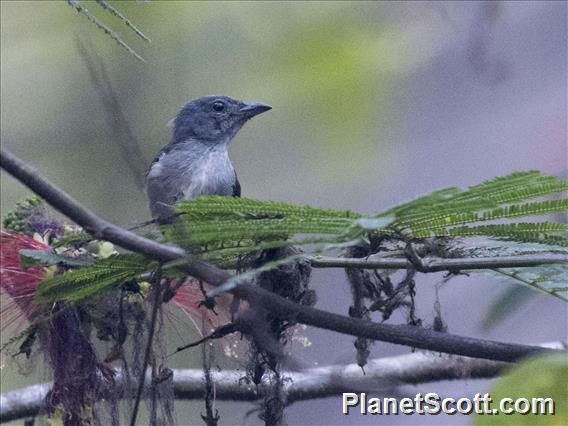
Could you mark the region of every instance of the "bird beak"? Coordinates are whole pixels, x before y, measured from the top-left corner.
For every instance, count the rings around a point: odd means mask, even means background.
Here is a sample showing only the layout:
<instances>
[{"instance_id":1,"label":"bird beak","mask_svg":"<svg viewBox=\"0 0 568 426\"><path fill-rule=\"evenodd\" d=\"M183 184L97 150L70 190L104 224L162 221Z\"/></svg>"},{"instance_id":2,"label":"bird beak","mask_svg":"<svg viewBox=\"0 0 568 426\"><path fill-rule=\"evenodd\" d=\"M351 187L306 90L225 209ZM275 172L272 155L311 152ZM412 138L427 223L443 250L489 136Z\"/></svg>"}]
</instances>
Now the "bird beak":
<instances>
[{"instance_id":1,"label":"bird beak","mask_svg":"<svg viewBox=\"0 0 568 426\"><path fill-rule=\"evenodd\" d=\"M262 103L250 102L244 102L239 110L239 112L243 113L247 118L251 118L262 113L272 109L272 107L268 105Z\"/></svg>"}]
</instances>

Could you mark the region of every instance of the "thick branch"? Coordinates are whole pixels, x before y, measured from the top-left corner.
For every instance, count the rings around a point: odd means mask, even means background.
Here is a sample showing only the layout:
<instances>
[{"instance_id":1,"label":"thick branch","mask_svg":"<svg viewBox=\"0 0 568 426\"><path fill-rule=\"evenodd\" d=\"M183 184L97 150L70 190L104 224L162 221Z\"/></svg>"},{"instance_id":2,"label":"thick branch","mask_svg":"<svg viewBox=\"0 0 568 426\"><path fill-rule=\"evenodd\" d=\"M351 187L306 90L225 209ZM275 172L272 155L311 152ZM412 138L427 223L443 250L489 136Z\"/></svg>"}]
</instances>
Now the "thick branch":
<instances>
[{"instance_id":1,"label":"thick branch","mask_svg":"<svg viewBox=\"0 0 568 426\"><path fill-rule=\"evenodd\" d=\"M534 255L527 255L480 258L460 258L444 259L440 258L422 259L424 269L419 272L459 271L464 270L504 268L525 267L533 267L545 264L556 264L568 262L568 256L563 254L538 254ZM319 268L350 268L373 269L405 269L413 266L407 258L387 258L374 255L364 258L341 258L318 256L310 257L309 260L312 267Z\"/></svg>"},{"instance_id":2,"label":"thick branch","mask_svg":"<svg viewBox=\"0 0 568 426\"><path fill-rule=\"evenodd\" d=\"M440 352L503 361L513 361L537 353L555 351L532 346L504 343L447 334L412 326L381 324L343 316L294 303L259 287L246 284L230 290L234 294L249 301L252 306L263 306L278 318L292 320L305 324L350 335ZM3 149L0 154L0 163L1 167L45 200L56 209L74 221L97 238L106 240L132 251L165 262L181 259L185 260L184 271L198 279L205 281L215 286L221 285L231 277L230 273L186 253L182 248L158 243L135 234L102 219L84 207L66 193L43 178L31 167Z\"/></svg>"},{"instance_id":3,"label":"thick branch","mask_svg":"<svg viewBox=\"0 0 568 426\"><path fill-rule=\"evenodd\" d=\"M493 378L509 363L490 361L464 357L418 352L400 356L370 360L365 368L365 374L357 364L330 366L306 369L300 372L284 372L283 376L292 378L285 381L284 389L288 403L340 395L344 392L361 392L391 389L399 385L458 379ZM0 423L38 415L51 384L44 383L0 394ZM243 381L243 371L211 371L215 385L217 400L256 401L264 396L258 391L263 388ZM199 369L176 369L173 376L175 398L185 400L202 400L204 391L203 371ZM134 387L138 384L134 381L129 385ZM559 343L554 346L561 349L562 345Z\"/></svg>"}]
</instances>

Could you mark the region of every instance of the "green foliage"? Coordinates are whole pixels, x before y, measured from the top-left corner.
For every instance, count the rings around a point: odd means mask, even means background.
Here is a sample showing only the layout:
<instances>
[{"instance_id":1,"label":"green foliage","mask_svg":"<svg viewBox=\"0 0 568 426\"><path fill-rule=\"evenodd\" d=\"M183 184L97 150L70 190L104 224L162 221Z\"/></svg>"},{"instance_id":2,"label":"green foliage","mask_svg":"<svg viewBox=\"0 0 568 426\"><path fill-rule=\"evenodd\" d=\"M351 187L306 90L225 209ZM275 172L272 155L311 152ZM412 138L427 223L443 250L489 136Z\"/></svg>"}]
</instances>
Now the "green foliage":
<instances>
[{"instance_id":1,"label":"green foliage","mask_svg":"<svg viewBox=\"0 0 568 426\"><path fill-rule=\"evenodd\" d=\"M526 425L564 425L568 424L568 370L568 362L565 354L540 357L527 360L517 365L495 383L490 393L493 402L491 408L497 408L498 401L504 398L524 398L530 401L534 398L551 398L554 402L554 414L548 413L547 415L521 414L475 415L474 424L478 426L486 426L509 425L513 426Z\"/></svg>"},{"instance_id":2,"label":"green foliage","mask_svg":"<svg viewBox=\"0 0 568 426\"><path fill-rule=\"evenodd\" d=\"M568 287L566 278L568 275L568 268L567 264L558 264L556 265L548 265L529 268L518 268L496 269L494 272L515 282L552 295L564 301L568 301Z\"/></svg>"},{"instance_id":3,"label":"green foliage","mask_svg":"<svg viewBox=\"0 0 568 426\"><path fill-rule=\"evenodd\" d=\"M238 257L258 250L289 245L312 245L312 252L320 252L327 249L359 242L369 233L388 235L408 239L431 237L464 237L481 236L518 242L568 246L567 225L548 221L480 224L476 223L532 216L539 216L568 210L568 198L528 202L524 201L568 190L568 182L552 176L544 176L536 170L496 178L465 190L454 188L444 189L369 217L348 211L338 211L291 205L279 202L223 197L201 197L195 200L180 202L177 207L182 218L181 223L164 227L166 238L223 266L231 265ZM564 299L565 287L558 285L568 271L562 264L554 267L499 271L515 281ZM291 240L297 235L313 235L306 238Z\"/></svg>"},{"instance_id":4,"label":"green foliage","mask_svg":"<svg viewBox=\"0 0 568 426\"><path fill-rule=\"evenodd\" d=\"M36 326L32 325L30 325L16 335L12 336L8 341L2 343L0 347L0 352L3 352L10 347L16 343L21 341L22 340L27 338L31 335L36 332Z\"/></svg>"},{"instance_id":5,"label":"green foliage","mask_svg":"<svg viewBox=\"0 0 568 426\"><path fill-rule=\"evenodd\" d=\"M527 268L513 268L489 270L483 272L489 274L493 280L502 281L503 286L513 284L515 289L509 289L492 302L487 315L484 327L491 327L513 310L518 308L538 291L547 293L563 300L568 298L566 283L568 274L568 249L565 245L558 245L556 241L522 242L512 240L471 237L460 239L458 251L465 256L476 257L487 257L535 255L562 255L566 257L567 261L562 263L544 265Z\"/></svg>"},{"instance_id":6,"label":"green foliage","mask_svg":"<svg viewBox=\"0 0 568 426\"><path fill-rule=\"evenodd\" d=\"M103 259L90 266L66 272L43 281L38 287L38 296L40 300L52 302L57 300L71 302L77 302L105 291L119 286L125 282L135 279L156 264L141 256L132 254L120 254Z\"/></svg>"},{"instance_id":7,"label":"green foliage","mask_svg":"<svg viewBox=\"0 0 568 426\"><path fill-rule=\"evenodd\" d=\"M558 200L550 200L539 202L520 204L513 204L489 210L480 210L478 209L467 211L434 214L417 219L413 219L399 223L400 226L409 228L413 236L417 237L440 236L452 226L484 221L488 221L502 219L512 219L525 216L536 216L549 214L568 210L568 199L562 199ZM564 231L558 229L554 231Z\"/></svg>"},{"instance_id":8,"label":"green foliage","mask_svg":"<svg viewBox=\"0 0 568 426\"><path fill-rule=\"evenodd\" d=\"M512 226L508 229L501 227L473 227L469 229L463 226L452 231L453 227L470 223L492 221L502 219L513 219L529 216L540 216L568 210L568 202L567 198L523 203L523 201L559 193L568 190L568 181L551 176L545 176L536 171L514 173L504 177L498 177L463 191L457 188L448 188L396 207L386 212L395 215L394 227L417 238L436 236L484 235L494 237L517 238L521 241L530 241L541 242L549 237L553 238L562 233L566 234L566 228L561 226L541 225L539 229L529 229L531 225ZM567 242L566 236L555 239Z\"/></svg>"},{"instance_id":9,"label":"green foliage","mask_svg":"<svg viewBox=\"0 0 568 426\"><path fill-rule=\"evenodd\" d=\"M86 242L90 241L94 238L91 235L85 232L80 232L76 233L73 233L62 237L57 239L52 245L55 248L71 246L78 244L82 244Z\"/></svg>"},{"instance_id":10,"label":"green foliage","mask_svg":"<svg viewBox=\"0 0 568 426\"><path fill-rule=\"evenodd\" d=\"M89 256L82 256L72 257L58 254L48 250L20 250L19 252L22 262L22 266L25 268L38 264L47 265L59 265L67 267L82 267L91 265L95 260Z\"/></svg>"},{"instance_id":11,"label":"green foliage","mask_svg":"<svg viewBox=\"0 0 568 426\"><path fill-rule=\"evenodd\" d=\"M368 232L404 236L404 238L485 236L515 241L562 245L568 245L566 225L547 221L537 222L476 224L476 223L532 216L540 216L568 210L567 198L529 202L523 201L568 190L568 182L551 176L544 176L535 170L496 178L465 190L454 188L444 189L370 217L348 211L339 211L292 205L280 202L262 201L240 198L210 196L180 203L176 206L182 218L181 223L164 227L165 234L169 240L201 254L241 254L255 250L282 246L289 243L292 236L309 234L327 236L321 240L312 238L294 241L294 244L334 243L338 244L362 238Z\"/></svg>"},{"instance_id":12,"label":"green foliage","mask_svg":"<svg viewBox=\"0 0 568 426\"><path fill-rule=\"evenodd\" d=\"M305 205L298 206L282 202L262 201L245 198L210 196L179 202L176 207L181 219L172 225L163 225L161 229L167 242L182 246L191 253L198 255L223 267L235 268L244 256L266 249L290 246L304 246L312 255L366 242L371 234L406 241L430 237L485 237L501 240L501 251L492 255L511 255L502 249L509 242L515 242L517 254L522 247L538 252L532 245L562 248L568 246L567 225L548 221L503 223L503 220L529 216L538 216L568 210L568 198L530 202L526 201L568 189L568 182L532 171L496 178L465 190L450 188L438 191L372 216L368 216L349 211L315 208ZM40 296L47 300L77 301L135 278L152 268L153 264L141 257L132 255L114 255L107 259L99 260L95 264L45 281L40 287ZM568 289L562 283L568 271L565 264L544 267L495 270L495 274L566 300L565 293ZM260 272L256 270L228 282L225 290L239 284L248 276ZM295 260L290 258L262 266L264 270ZM166 268L172 273L178 263L173 262ZM501 223L482 223L497 220Z\"/></svg>"},{"instance_id":13,"label":"green foliage","mask_svg":"<svg viewBox=\"0 0 568 426\"><path fill-rule=\"evenodd\" d=\"M331 219L336 219L345 220L362 217L362 215L349 211L339 211L328 209L315 208L305 205L292 205L284 202L266 201L261 201L248 198L213 196L201 197L197 200L184 201L178 202L178 211L188 218L201 218L204 216L212 216L242 218L266 218L295 217L304 219L313 218L318 220Z\"/></svg>"},{"instance_id":14,"label":"green foliage","mask_svg":"<svg viewBox=\"0 0 568 426\"><path fill-rule=\"evenodd\" d=\"M319 3L303 2L300 10L295 11L294 2L272 2L270 8L277 8L280 18L277 24L273 22L274 31L265 32L265 47L282 43L280 36L285 28L287 50L267 49L268 60L262 65L268 67L267 71L278 77L275 81L256 81L252 90L256 90L259 85L292 106L299 100L311 113L303 118L311 128L318 127L318 137L302 147L303 153L316 164L325 164L330 173L325 177L331 180L356 182L358 177L375 167L386 167L384 156L379 154L388 146L388 138L372 137L369 131L369 123L373 123L373 128L382 129L392 120L392 93L398 72L390 73L394 69L401 70L407 67L401 63L405 54L390 41L390 37L397 37L390 29L387 18L381 13L374 13L371 20L362 19L355 8L347 2L329 2L322 8ZM248 19L254 19L255 10L248 8L246 12ZM348 143L349 155L336 155L346 149ZM349 165L358 172L349 174ZM347 173L332 173L339 169ZM296 130L303 123L295 123ZM328 119L341 116L339 120Z\"/></svg>"},{"instance_id":15,"label":"green foliage","mask_svg":"<svg viewBox=\"0 0 568 426\"><path fill-rule=\"evenodd\" d=\"M27 198L23 201L16 204L15 210L5 215L2 221L2 226L6 229L18 232L23 232L26 219L33 210L41 204L43 200L36 196Z\"/></svg>"},{"instance_id":16,"label":"green foliage","mask_svg":"<svg viewBox=\"0 0 568 426\"><path fill-rule=\"evenodd\" d=\"M223 264L223 260L229 262L241 255L260 250L290 245L323 244L338 244L357 237L357 230L363 229L356 222L362 215L347 211L339 211L287 204L282 202L262 201L245 198L214 196L207 196L189 201L183 201L177 204L177 209L181 216L181 222L162 227L167 240L184 247L194 253L202 255L210 260L216 260ZM290 240L289 237L303 234L317 234L318 237Z\"/></svg>"},{"instance_id":17,"label":"green foliage","mask_svg":"<svg viewBox=\"0 0 568 426\"><path fill-rule=\"evenodd\" d=\"M68 5L84 16L98 28L101 30L137 59L143 62L145 62L143 58L122 39L119 34L112 30L109 26L94 15L85 7L81 0L67 0ZM106 11L120 20L138 36L144 41L149 42L150 40L123 14L114 7L106 0L96 0L96 3Z\"/></svg>"},{"instance_id":18,"label":"green foliage","mask_svg":"<svg viewBox=\"0 0 568 426\"><path fill-rule=\"evenodd\" d=\"M491 271L487 271L491 276L493 280L501 281L506 288L503 292L492 301L483 320L482 327L487 330L495 326L510 315L513 311L517 310L541 291L551 294L564 300L568 297L566 292L559 291L560 288L566 288L568 273L568 263L531 268L502 269ZM568 248L555 245L548 245L532 243L519 243L511 241L484 240L482 241L478 238L473 238L465 252L468 256L503 256L548 254L565 255L568 260ZM470 240L466 238L466 243Z\"/></svg>"},{"instance_id":19,"label":"green foliage","mask_svg":"<svg viewBox=\"0 0 568 426\"><path fill-rule=\"evenodd\" d=\"M545 176L538 171L515 172L503 177L497 177L465 190L457 188L447 188L419 198L410 202L393 208L389 212L394 213L398 216L408 218L424 216L435 211L447 213L473 207L477 210L493 208L503 204L517 202L560 192L568 190L568 181L559 179L553 176Z\"/></svg>"},{"instance_id":20,"label":"green foliage","mask_svg":"<svg viewBox=\"0 0 568 426\"><path fill-rule=\"evenodd\" d=\"M550 222L540 222L538 223L520 223L498 224L454 227L447 230L447 235L452 236L462 236L466 237L473 236L488 236L507 239L522 242L537 242L561 245L567 245L568 242L564 236L568 231L568 225Z\"/></svg>"}]
</instances>

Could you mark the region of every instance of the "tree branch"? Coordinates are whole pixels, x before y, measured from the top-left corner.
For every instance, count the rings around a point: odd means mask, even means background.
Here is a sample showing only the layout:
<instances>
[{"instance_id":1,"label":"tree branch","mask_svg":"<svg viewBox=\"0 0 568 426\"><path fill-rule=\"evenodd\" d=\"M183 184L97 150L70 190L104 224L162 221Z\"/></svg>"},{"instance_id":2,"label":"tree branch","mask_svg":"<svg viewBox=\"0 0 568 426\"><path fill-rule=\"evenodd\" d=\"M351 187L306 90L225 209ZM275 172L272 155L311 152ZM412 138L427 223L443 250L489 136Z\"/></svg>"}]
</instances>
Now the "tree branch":
<instances>
[{"instance_id":1,"label":"tree branch","mask_svg":"<svg viewBox=\"0 0 568 426\"><path fill-rule=\"evenodd\" d=\"M341 395L344 392L366 392L390 390L400 385L408 385L446 380L455 380L489 378L495 377L510 364L506 363L465 357L419 352L410 354L370 360L365 368L365 374L357 364L327 366L307 369L299 372L282 372L283 376L292 379L284 381L284 391L288 403ZM43 383L0 394L0 423L38 415L51 384ZM263 397L260 387L242 380L244 372L233 370L219 371L213 370L211 374L216 387L216 400L255 401ZM177 400L202 400L205 388L203 369L173 369L174 396ZM563 348L563 343L546 344L550 347ZM149 391L151 379L146 380L145 391ZM136 387L137 382L133 379L129 386ZM122 376L118 373L116 379L120 382ZM118 389L124 389L122 382Z\"/></svg>"},{"instance_id":2,"label":"tree branch","mask_svg":"<svg viewBox=\"0 0 568 426\"><path fill-rule=\"evenodd\" d=\"M248 284L244 284L232 289L231 293L246 300L253 306L262 306L269 310L273 316L345 334L414 347L433 351L501 361L515 361L523 357L544 352L558 352L557 350L547 349L531 346L498 342L453 335L413 326L381 324L343 316L294 303L259 287ZM182 259L186 262L182 267L186 273L215 286L220 286L232 276L230 273L186 253L182 248L158 243L133 233L100 218L63 191L43 178L31 167L9 152L0 150L0 163L1 167L45 200L53 207L74 221L98 239L106 240L131 251L145 255L159 261L166 262Z\"/></svg>"},{"instance_id":3,"label":"tree branch","mask_svg":"<svg viewBox=\"0 0 568 426\"><path fill-rule=\"evenodd\" d=\"M568 262L568 256L563 254L538 254L536 255L526 255L479 258L438 258L422 259L423 269L419 272L430 273L428 272L453 271L483 269L524 267L533 267L545 264L560 264ZM363 258L340 258L320 256L309 257L308 259L312 267L317 268L349 268L372 269L406 269L413 266L411 262L406 258L387 258L374 255Z\"/></svg>"}]
</instances>

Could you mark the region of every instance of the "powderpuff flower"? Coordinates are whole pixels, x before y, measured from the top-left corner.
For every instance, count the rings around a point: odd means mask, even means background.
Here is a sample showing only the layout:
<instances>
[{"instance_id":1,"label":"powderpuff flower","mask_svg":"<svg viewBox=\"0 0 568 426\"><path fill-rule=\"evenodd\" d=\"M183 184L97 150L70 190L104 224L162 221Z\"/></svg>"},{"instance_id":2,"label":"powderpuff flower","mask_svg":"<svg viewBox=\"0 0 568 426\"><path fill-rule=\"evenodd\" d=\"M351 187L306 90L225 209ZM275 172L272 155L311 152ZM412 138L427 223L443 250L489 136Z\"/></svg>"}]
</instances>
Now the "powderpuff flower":
<instances>
[{"instance_id":1,"label":"powderpuff flower","mask_svg":"<svg viewBox=\"0 0 568 426\"><path fill-rule=\"evenodd\" d=\"M23 268L19 252L24 249L39 250L50 250L51 248L48 244L21 233L0 229L0 289L9 299L0 310L0 317L2 321L1 331L16 323L20 323L23 318L30 320L36 308L35 296L38 285L43 279L46 273L45 268L39 265Z\"/></svg>"},{"instance_id":2,"label":"powderpuff flower","mask_svg":"<svg viewBox=\"0 0 568 426\"><path fill-rule=\"evenodd\" d=\"M204 298L202 290L198 280L189 276L181 283L162 281L163 286L167 284L175 290L175 295L169 302L181 310L202 337L212 332L217 328L231 322L231 314L232 296L226 293L216 297L214 311L208 309L201 304ZM222 350L227 357L236 359L246 356L247 346L241 344L241 340L238 334L233 333L221 339ZM311 346L311 341L304 334L306 325L296 325L285 329L285 337L287 341L298 343L305 348ZM170 310L169 315L175 329L177 321ZM204 284L205 290L209 290L211 286ZM198 323L201 318L201 324Z\"/></svg>"},{"instance_id":3,"label":"powderpuff flower","mask_svg":"<svg viewBox=\"0 0 568 426\"><path fill-rule=\"evenodd\" d=\"M192 323L196 330L202 337L212 332L217 328L231 322L231 308L232 296L225 294L216 297L214 310L210 310L201 304L204 298L202 290L198 280L189 276L181 283L170 282L169 285L175 292L175 294L168 304L172 304L178 308L184 315L184 317ZM224 353L227 357L238 358L242 355L244 350L239 343L240 340L236 333L222 338L222 348ZM180 322L175 319L175 315L170 309L167 313L175 329ZM207 284L204 284L205 291L211 287Z\"/></svg>"},{"instance_id":4,"label":"powderpuff flower","mask_svg":"<svg viewBox=\"0 0 568 426\"><path fill-rule=\"evenodd\" d=\"M207 334L213 331L217 327L230 322L229 307L228 301L220 297L216 304L215 313L200 304L204 298L203 293L199 285L199 281L189 276L180 284L171 283L176 293L170 302L176 306L192 321L198 330ZM201 327L194 320L199 318L203 321L205 329L201 331Z\"/></svg>"}]
</instances>

